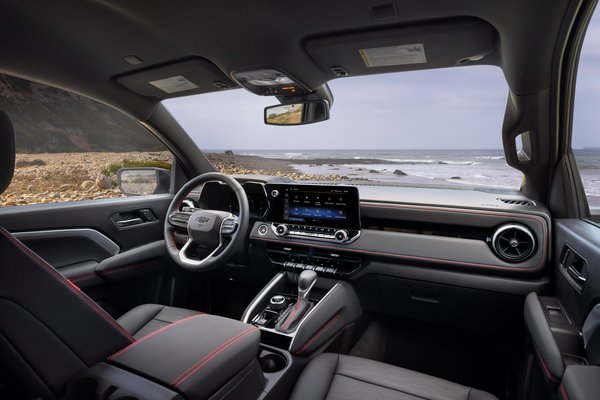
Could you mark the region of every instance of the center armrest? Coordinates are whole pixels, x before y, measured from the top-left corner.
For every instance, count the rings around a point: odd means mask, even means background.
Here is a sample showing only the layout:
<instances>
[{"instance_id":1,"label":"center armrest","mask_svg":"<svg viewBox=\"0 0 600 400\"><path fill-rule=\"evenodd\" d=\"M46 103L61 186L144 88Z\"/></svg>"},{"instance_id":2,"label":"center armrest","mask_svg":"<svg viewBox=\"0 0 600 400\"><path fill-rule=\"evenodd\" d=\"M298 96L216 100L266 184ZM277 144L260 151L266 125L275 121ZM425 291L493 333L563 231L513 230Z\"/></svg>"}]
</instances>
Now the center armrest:
<instances>
[{"instance_id":1,"label":"center armrest","mask_svg":"<svg viewBox=\"0 0 600 400\"><path fill-rule=\"evenodd\" d=\"M193 398L205 398L213 394L256 358L259 352L260 333L258 328L235 320L206 314L199 314L179 321L142 338L109 357L108 362L149 378Z\"/></svg>"}]
</instances>

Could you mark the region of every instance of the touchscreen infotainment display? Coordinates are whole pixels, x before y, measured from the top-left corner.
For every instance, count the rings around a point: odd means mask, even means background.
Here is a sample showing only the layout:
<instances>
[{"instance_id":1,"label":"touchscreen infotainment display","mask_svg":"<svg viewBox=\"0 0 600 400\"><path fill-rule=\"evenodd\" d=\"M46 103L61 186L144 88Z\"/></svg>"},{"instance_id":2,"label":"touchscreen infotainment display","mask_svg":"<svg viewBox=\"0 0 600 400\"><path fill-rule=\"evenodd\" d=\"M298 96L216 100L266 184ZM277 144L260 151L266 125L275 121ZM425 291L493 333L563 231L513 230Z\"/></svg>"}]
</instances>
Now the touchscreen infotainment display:
<instances>
[{"instance_id":1,"label":"touchscreen infotainment display","mask_svg":"<svg viewBox=\"0 0 600 400\"><path fill-rule=\"evenodd\" d=\"M352 229L360 229L358 190L354 187L343 186L300 185L271 184L266 186L270 207L269 218L272 222Z\"/></svg>"}]
</instances>

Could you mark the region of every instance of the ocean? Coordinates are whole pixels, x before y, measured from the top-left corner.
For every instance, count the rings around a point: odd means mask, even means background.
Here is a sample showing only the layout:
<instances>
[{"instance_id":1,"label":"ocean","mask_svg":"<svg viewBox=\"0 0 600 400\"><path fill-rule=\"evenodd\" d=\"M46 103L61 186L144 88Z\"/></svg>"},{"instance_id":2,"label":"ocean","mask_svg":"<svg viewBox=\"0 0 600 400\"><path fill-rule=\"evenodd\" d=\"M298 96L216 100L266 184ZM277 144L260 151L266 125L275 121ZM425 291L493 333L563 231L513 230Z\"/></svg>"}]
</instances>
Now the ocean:
<instances>
[{"instance_id":1,"label":"ocean","mask_svg":"<svg viewBox=\"0 0 600 400\"><path fill-rule=\"evenodd\" d=\"M516 190L521 186L522 173L507 165L502 150L251 150L241 151L237 150L237 154L288 160L297 169L305 174L338 175L389 183L396 182L401 183L404 174L429 180L433 184L441 182L467 186L481 186ZM594 205L600 205L600 148L574 150L587 195Z\"/></svg>"}]
</instances>

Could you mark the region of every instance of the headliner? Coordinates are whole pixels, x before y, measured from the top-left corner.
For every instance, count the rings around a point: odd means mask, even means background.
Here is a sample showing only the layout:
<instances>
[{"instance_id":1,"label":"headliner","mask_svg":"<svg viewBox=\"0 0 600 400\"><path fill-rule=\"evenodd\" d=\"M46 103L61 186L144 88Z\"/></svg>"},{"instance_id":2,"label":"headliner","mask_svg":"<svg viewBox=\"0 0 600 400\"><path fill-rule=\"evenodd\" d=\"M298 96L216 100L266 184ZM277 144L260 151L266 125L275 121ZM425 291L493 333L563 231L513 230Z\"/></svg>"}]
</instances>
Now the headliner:
<instances>
[{"instance_id":1,"label":"headliner","mask_svg":"<svg viewBox=\"0 0 600 400\"><path fill-rule=\"evenodd\" d=\"M256 66L279 66L313 89L333 78L330 72L319 67L306 51L305 44L308 39L350 32L360 32L459 17L474 17L489 23L496 31L493 54L480 62L501 66L512 92L521 95L537 93L551 86L553 58L569 4L569 0L553 0L550 6L547 0L448 0L364 1L330 0L321 2L241 1L206 2L137 0L118 1L108 0L86 1L77 0L43 1L2 1L2 20L0 24L0 70L6 73L38 81L80 93L117 107L143 120L149 119L161 98L154 96L141 96L116 83L116 77L141 69L126 62L122 58L133 54L145 61L141 67L155 66L196 56L212 61L226 76L233 71ZM394 3L399 15L394 19L375 21L371 15L371 6Z\"/></svg>"}]
</instances>

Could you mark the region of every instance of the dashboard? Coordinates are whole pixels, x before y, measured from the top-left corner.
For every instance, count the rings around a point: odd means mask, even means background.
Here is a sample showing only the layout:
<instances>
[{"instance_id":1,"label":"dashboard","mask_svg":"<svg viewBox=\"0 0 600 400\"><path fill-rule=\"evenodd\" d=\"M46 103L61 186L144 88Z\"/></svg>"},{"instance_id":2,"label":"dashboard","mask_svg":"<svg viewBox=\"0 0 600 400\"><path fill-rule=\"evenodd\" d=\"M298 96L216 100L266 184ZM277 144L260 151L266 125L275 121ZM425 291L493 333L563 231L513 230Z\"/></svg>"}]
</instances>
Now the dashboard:
<instances>
[{"instance_id":1,"label":"dashboard","mask_svg":"<svg viewBox=\"0 0 600 400\"><path fill-rule=\"evenodd\" d=\"M550 218L546 208L520 196L462 190L391 187L369 185L305 184L269 180L262 182L240 180L249 200L250 212L250 242L264 264L283 270L312 269L323 275L351 279L383 269L387 275L399 264L439 269L516 275L535 274L544 268L549 252ZM199 207L238 213L237 198L227 186L216 182L208 182L201 189L196 200Z\"/></svg>"}]
</instances>

